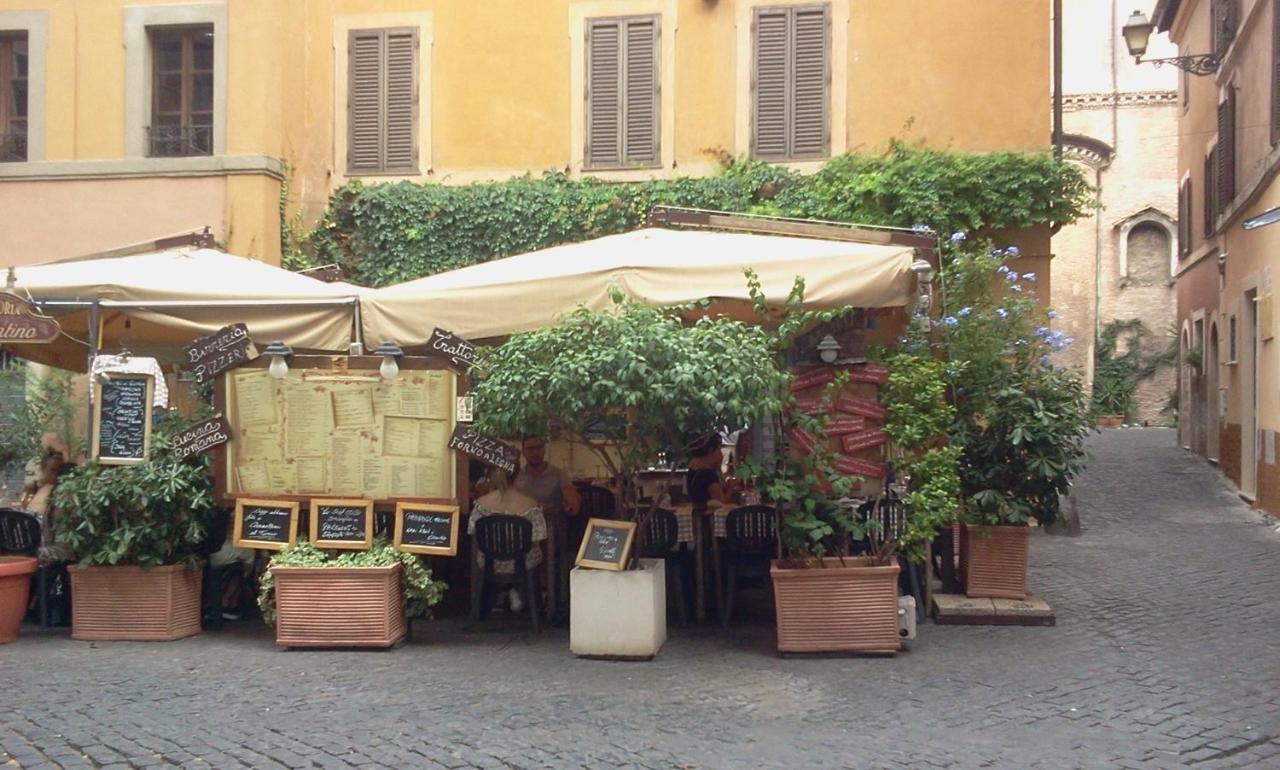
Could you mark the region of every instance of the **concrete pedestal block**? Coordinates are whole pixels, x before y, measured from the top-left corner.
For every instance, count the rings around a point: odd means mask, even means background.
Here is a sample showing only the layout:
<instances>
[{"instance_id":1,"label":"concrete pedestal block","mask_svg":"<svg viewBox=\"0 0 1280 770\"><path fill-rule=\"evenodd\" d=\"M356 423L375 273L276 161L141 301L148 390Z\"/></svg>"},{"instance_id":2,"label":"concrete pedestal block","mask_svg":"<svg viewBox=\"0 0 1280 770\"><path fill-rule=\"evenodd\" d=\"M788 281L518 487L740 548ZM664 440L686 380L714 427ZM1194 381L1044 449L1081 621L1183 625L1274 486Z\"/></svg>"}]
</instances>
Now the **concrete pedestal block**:
<instances>
[{"instance_id":1,"label":"concrete pedestal block","mask_svg":"<svg viewBox=\"0 0 1280 770\"><path fill-rule=\"evenodd\" d=\"M570 574L570 644L572 653L578 657L626 660L650 660L657 654L666 640L665 562L660 559L639 559L640 569L619 571L576 568Z\"/></svg>"}]
</instances>

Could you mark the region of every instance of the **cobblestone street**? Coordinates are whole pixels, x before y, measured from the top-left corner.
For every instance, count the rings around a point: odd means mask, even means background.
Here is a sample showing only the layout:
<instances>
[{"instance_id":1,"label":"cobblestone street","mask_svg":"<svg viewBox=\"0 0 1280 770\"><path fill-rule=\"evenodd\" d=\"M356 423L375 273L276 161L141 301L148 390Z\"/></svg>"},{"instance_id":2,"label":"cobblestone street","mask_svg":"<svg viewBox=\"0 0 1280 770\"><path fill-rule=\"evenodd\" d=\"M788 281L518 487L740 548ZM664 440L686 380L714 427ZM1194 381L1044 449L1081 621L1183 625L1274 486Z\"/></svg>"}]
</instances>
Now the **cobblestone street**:
<instances>
[{"instance_id":1,"label":"cobblestone street","mask_svg":"<svg viewBox=\"0 0 1280 770\"><path fill-rule=\"evenodd\" d=\"M761 620L727 637L716 628L674 632L658 660L647 665L580 661L570 656L564 628L542 634L460 633L452 622L418 624L411 644L390 652L281 652L264 627L240 627L168 644L73 642L61 631L26 630L16 643L0 648L0 767L313 767L857 767L1055 768L1280 767L1280 605L1280 537L1199 459L1174 447L1173 430L1111 430L1091 439L1092 467L1077 485L1082 537L1032 537L1032 589L1054 607L1056 628L922 626L912 648L894 658L781 659L772 654L772 629Z\"/></svg>"}]
</instances>

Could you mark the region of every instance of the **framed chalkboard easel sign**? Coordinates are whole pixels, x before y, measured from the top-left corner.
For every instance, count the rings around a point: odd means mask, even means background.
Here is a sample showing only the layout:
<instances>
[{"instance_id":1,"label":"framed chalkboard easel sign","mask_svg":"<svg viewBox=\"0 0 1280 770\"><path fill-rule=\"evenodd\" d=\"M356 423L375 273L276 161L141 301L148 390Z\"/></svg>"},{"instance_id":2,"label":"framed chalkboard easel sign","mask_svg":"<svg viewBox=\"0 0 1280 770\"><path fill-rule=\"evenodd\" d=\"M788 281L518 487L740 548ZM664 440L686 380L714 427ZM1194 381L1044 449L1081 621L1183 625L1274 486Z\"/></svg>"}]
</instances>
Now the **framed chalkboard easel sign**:
<instances>
[{"instance_id":1,"label":"framed chalkboard easel sign","mask_svg":"<svg viewBox=\"0 0 1280 770\"><path fill-rule=\"evenodd\" d=\"M457 554L459 523L459 506L422 503L397 503L395 515L394 547L398 550L410 553L443 556L452 556Z\"/></svg>"},{"instance_id":2,"label":"framed chalkboard easel sign","mask_svg":"<svg viewBox=\"0 0 1280 770\"><path fill-rule=\"evenodd\" d=\"M154 383L151 374L109 373L95 379L93 383L93 424L92 457L104 465L127 465L145 462L148 458L151 438Z\"/></svg>"},{"instance_id":3,"label":"framed chalkboard easel sign","mask_svg":"<svg viewBox=\"0 0 1280 770\"><path fill-rule=\"evenodd\" d=\"M358 499L313 499L310 504L310 542L317 547L354 550L364 550L371 547L373 539L373 501Z\"/></svg>"},{"instance_id":4,"label":"framed chalkboard easel sign","mask_svg":"<svg viewBox=\"0 0 1280 770\"><path fill-rule=\"evenodd\" d=\"M236 503L233 530L233 544L238 547L271 550L279 550L295 544L299 504L291 501L260 499L238 499Z\"/></svg>"},{"instance_id":5,"label":"framed chalkboard easel sign","mask_svg":"<svg viewBox=\"0 0 1280 770\"><path fill-rule=\"evenodd\" d=\"M589 522L576 560L576 566L617 571L624 570L633 542L636 524L632 522L591 518Z\"/></svg>"}]
</instances>

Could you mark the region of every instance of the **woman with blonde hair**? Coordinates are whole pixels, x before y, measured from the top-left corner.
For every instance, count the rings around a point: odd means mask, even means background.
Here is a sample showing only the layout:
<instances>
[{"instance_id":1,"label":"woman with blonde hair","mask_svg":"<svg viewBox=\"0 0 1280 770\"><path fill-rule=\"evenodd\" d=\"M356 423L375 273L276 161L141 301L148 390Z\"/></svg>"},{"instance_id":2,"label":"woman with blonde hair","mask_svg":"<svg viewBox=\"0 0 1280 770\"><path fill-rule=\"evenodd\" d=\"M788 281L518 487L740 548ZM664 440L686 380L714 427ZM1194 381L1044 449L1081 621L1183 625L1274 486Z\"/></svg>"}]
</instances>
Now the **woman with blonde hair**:
<instances>
[{"instance_id":1,"label":"woman with blonde hair","mask_svg":"<svg viewBox=\"0 0 1280 770\"><path fill-rule=\"evenodd\" d=\"M525 558L525 568L532 570L541 565L543 560L543 544L547 538L547 529L544 515L536 500L515 487L514 481L519 471L519 461L517 458L515 470L510 472L491 466L489 476L492 490L474 501L468 524L468 533L474 535L477 521L487 516L498 515L513 515L528 520L532 527L532 546ZM524 607L524 602L517 588L512 587L509 593L511 611L518 612ZM498 560L494 565L494 571L499 574L510 575L515 573L515 562ZM486 556L477 553L477 567L483 569Z\"/></svg>"}]
</instances>

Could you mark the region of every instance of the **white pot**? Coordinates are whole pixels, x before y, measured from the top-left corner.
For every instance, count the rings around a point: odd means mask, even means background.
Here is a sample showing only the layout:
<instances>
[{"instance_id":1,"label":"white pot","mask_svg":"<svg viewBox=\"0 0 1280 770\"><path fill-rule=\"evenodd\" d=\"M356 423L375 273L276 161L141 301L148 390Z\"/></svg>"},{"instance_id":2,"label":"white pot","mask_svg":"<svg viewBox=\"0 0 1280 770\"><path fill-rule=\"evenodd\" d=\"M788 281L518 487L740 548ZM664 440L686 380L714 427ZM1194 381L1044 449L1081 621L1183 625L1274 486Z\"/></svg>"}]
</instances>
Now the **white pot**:
<instances>
[{"instance_id":1,"label":"white pot","mask_svg":"<svg viewBox=\"0 0 1280 770\"><path fill-rule=\"evenodd\" d=\"M619 571L573 568L570 577L570 644L572 653L579 657L646 660L654 657L666 640L665 562L660 559L639 559L639 569Z\"/></svg>"}]
</instances>

